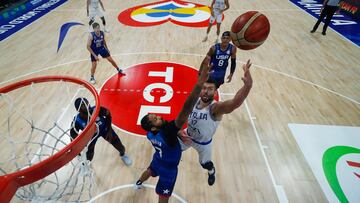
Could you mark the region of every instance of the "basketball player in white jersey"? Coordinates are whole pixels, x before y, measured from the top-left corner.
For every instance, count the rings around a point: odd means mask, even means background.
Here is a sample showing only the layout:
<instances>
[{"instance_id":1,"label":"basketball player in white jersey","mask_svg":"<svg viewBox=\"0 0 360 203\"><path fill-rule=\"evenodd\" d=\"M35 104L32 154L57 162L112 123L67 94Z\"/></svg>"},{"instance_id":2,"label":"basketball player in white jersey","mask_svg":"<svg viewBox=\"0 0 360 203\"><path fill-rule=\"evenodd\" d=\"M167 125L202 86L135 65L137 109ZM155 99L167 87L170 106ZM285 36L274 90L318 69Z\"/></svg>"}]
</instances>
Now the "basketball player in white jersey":
<instances>
[{"instance_id":1,"label":"basketball player in white jersey","mask_svg":"<svg viewBox=\"0 0 360 203\"><path fill-rule=\"evenodd\" d=\"M90 19L89 24L89 29L90 33L92 31L91 26L93 22L94 24L95 18L96 16L100 17L102 21L104 29L105 32L109 32L106 28L106 23L104 15L104 10L105 12L104 6L101 0L87 0L87 15ZM101 9L100 7L101 5Z\"/></svg>"},{"instance_id":2,"label":"basketball player in white jersey","mask_svg":"<svg viewBox=\"0 0 360 203\"><path fill-rule=\"evenodd\" d=\"M222 20L222 16L223 12L229 9L229 4L228 0L213 0L211 6L211 14L209 26L208 25L206 37L203 40L203 42L207 41L208 37L208 35L214 22L216 21L217 25L217 38L215 42L216 43L220 42L219 41L220 28Z\"/></svg>"},{"instance_id":3,"label":"basketball player in white jersey","mask_svg":"<svg viewBox=\"0 0 360 203\"><path fill-rule=\"evenodd\" d=\"M215 168L211 158L212 148L212 139L221 120L223 115L231 113L242 104L249 93L253 82L249 69L251 64L249 59L246 64L243 65L244 75L242 79L244 83L243 87L237 92L233 99L228 100L221 102L214 101L214 95L216 91L216 81L210 79L204 84L198 101L188 118L188 125L186 130L179 131L180 142L183 151L192 146L198 153L200 163L203 168L208 170L208 183L210 186L214 184L215 180Z\"/></svg>"}]
</instances>

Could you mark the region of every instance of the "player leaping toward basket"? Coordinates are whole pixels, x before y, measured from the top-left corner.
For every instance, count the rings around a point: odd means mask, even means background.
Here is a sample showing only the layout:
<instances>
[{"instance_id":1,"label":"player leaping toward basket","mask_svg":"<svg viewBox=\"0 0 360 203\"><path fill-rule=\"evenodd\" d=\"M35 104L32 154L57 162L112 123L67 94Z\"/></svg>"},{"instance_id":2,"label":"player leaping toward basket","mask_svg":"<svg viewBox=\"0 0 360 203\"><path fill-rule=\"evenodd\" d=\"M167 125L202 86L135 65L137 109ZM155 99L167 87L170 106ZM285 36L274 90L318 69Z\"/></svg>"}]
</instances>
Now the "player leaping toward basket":
<instances>
[{"instance_id":1,"label":"player leaping toward basket","mask_svg":"<svg viewBox=\"0 0 360 203\"><path fill-rule=\"evenodd\" d=\"M152 144L155 150L152 160L148 169L144 171L139 180L136 183L134 187L138 189L142 187L142 183L147 180L151 176L155 177L160 176L155 190L159 197L159 203L166 203L171 195L176 181L178 170L178 165L180 161L182 151L177 136L180 129L182 128L195 104L204 83L208 77L210 58L206 57L202 63L201 73L192 91L186 100L180 112L175 120L167 121L160 117L154 114L148 114L142 118L141 123L142 128L147 131L147 137Z\"/></svg>"},{"instance_id":2,"label":"player leaping toward basket","mask_svg":"<svg viewBox=\"0 0 360 203\"><path fill-rule=\"evenodd\" d=\"M221 102L214 101L214 95L216 91L216 81L210 79L206 82L205 82L201 91L199 99L188 118L188 124L187 128L179 132L180 137L179 141L183 151L192 146L198 153L201 166L208 171L208 183L210 186L214 184L215 180L215 168L211 158L212 148L212 139L221 120L223 115L228 114L240 107L249 93L252 87L253 81L249 69L251 64L249 59L246 64L243 65L244 75L242 79L244 83L243 87L239 89L233 99L228 100Z\"/></svg>"}]
</instances>

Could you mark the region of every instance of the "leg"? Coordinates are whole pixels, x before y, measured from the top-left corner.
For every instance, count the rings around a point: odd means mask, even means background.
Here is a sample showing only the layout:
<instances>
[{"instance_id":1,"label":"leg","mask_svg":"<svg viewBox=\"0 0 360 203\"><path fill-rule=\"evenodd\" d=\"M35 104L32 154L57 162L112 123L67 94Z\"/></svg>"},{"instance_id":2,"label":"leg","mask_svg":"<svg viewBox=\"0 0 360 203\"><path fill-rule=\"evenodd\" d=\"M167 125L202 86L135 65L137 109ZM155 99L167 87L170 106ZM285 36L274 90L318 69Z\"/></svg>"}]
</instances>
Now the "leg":
<instances>
[{"instance_id":1,"label":"leg","mask_svg":"<svg viewBox=\"0 0 360 203\"><path fill-rule=\"evenodd\" d=\"M149 180L147 179L151 176L154 177L158 176L157 170L156 170L158 166L157 165L155 161L153 160L147 170L145 170L142 174L140 178L136 183L135 185L135 189L141 189L143 187L142 184L144 181Z\"/></svg>"},{"instance_id":2,"label":"leg","mask_svg":"<svg viewBox=\"0 0 360 203\"><path fill-rule=\"evenodd\" d=\"M105 140L106 140L116 149L117 149L123 162L126 164L124 165L130 166L132 164L132 160L125 154L125 148L120 139L113 129L110 129L112 130L108 132L107 135L103 136Z\"/></svg>"},{"instance_id":3,"label":"leg","mask_svg":"<svg viewBox=\"0 0 360 203\"><path fill-rule=\"evenodd\" d=\"M169 196L160 196L159 194L159 201L157 202L162 203L168 203L169 200Z\"/></svg>"},{"instance_id":4,"label":"leg","mask_svg":"<svg viewBox=\"0 0 360 203\"><path fill-rule=\"evenodd\" d=\"M121 157L122 156L125 154L125 148L115 131L112 128L111 131L109 131L107 136L104 136L104 139L110 143L115 149L117 149Z\"/></svg>"},{"instance_id":5,"label":"leg","mask_svg":"<svg viewBox=\"0 0 360 203\"><path fill-rule=\"evenodd\" d=\"M95 135L91 138L93 139L89 145L88 144L86 154L87 160L92 161L92 160L94 156L95 145L97 141L98 137L94 137L97 135Z\"/></svg>"},{"instance_id":6,"label":"leg","mask_svg":"<svg viewBox=\"0 0 360 203\"><path fill-rule=\"evenodd\" d=\"M111 56L109 56L105 58L116 68L117 70L118 68L118 66Z\"/></svg>"},{"instance_id":7,"label":"leg","mask_svg":"<svg viewBox=\"0 0 360 203\"><path fill-rule=\"evenodd\" d=\"M206 145L195 144L194 147L198 153L199 157L199 161L201 165L204 169L208 170L208 183L210 186L214 184L215 180L215 168L213 163L211 160L212 147L212 143L210 143Z\"/></svg>"},{"instance_id":8,"label":"leg","mask_svg":"<svg viewBox=\"0 0 360 203\"><path fill-rule=\"evenodd\" d=\"M217 27L217 38L215 42L216 43L220 42L219 41L220 29L222 21L222 13L217 13L216 17Z\"/></svg>"},{"instance_id":9,"label":"leg","mask_svg":"<svg viewBox=\"0 0 360 203\"><path fill-rule=\"evenodd\" d=\"M101 18L103 26L105 27L106 26L106 22L104 16L101 17Z\"/></svg>"},{"instance_id":10,"label":"leg","mask_svg":"<svg viewBox=\"0 0 360 203\"><path fill-rule=\"evenodd\" d=\"M321 14L318 20L314 26L311 32L315 32L317 29L320 23L324 18L326 16L327 10L327 6L325 6L324 9L323 9Z\"/></svg>"},{"instance_id":11,"label":"leg","mask_svg":"<svg viewBox=\"0 0 360 203\"><path fill-rule=\"evenodd\" d=\"M94 18L90 18L89 25L90 27L94 22Z\"/></svg>"},{"instance_id":12,"label":"leg","mask_svg":"<svg viewBox=\"0 0 360 203\"><path fill-rule=\"evenodd\" d=\"M217 34L218 38L220 34L220 29L221 23L217 23Z\"/></svg>"},{"instance_id":13,"label":"leg","mask_svg":"<svg viewBox=\"0 0 360 203\"><path fill-rule=\"evenodd\" d=\"M151 171L152 170L148 169L144 171L141 176L139 180L139 181L144 182L148 180L151 175Z\"/></svg>"},{"instance_id":14,"label":"leg","mask_svg":"<svg viewBox=\"0 0 360 203\"><path fill-rule=\"evenodd\" d=\"M338 8L334 6L334 7L332 6L330 7L329 7L326 17L325 22L323 28L322 34L325 35L326 33L327 28L330 23L332 18L334 14L337 9Z\"/></svg>"},{"instance_id":15,"label":"leg","mask_svg":"<svg viewBox=\"0 0 360 203\"><path fill-rule=\"evenodd\" d=\"M208 37L208 35L215 20L215 17L212 15L211 14L209 24L207 28L206 36L205 37L202 41L203 42L207 41Z\"/></svg>"},{"instance_id":16,"label":"leg","mask_svg":"<svg viewBox=\"0 0 360 203\"><path fill-rule=\"evenodd\" d=\"M125 75L126 74L122 72L124 71L118 67L118 66L111 56L110 55L107 57L106 58L115 68L118 72L120 74L121 74Z\"/></svg>"},{"instance_id":17,"label":"leg","mask_svg":"<svg viewBox=\"0 0 360 203\"><path fill-rule=\"evenodd\" d=\"M96 71L97 63L98 62L94 61L92 62L91 73L91 77L94 77L95 71Z\"/></svg>"},{"instance_id":18,"label":"leg","mask_svg":"<svg viewBox=\"0 0 360 203\"><path fill-rule=\"evenodd\" d=\"M155 189L156 192L159 196L159 203L167 203L172 193L176 182L177 174L177 168L168 168L164 170L162 170L162 174L159 175L159 179Z\"/></svg>"}]
</instances>

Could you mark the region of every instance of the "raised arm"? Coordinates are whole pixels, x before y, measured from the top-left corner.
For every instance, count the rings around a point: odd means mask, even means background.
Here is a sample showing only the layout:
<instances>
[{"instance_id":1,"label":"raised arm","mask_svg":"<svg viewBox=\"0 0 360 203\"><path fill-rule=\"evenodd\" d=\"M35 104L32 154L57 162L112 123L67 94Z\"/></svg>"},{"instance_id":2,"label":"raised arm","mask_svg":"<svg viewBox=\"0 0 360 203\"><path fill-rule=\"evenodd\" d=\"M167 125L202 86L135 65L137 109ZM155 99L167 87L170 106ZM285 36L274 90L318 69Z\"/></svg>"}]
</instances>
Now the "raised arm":
<instances>
[{"instance_id":1,"label":"raised arm","mask_svg":"<svg viewBox=\"0 0 360 203\"><path fill-rule=\"evenodd\" d=\"M192 91L186 100L183 106L181 111L177 117L175 121L175 123L176 127L180 128L183 126L192 110L198 99L204 82L206 82L208 78L210 66L210 58L206 57L202 62L200 69L201 71L200 75L198 78L197 82L194 87Z\"/></svg>"},{"instance_id":2,"label":"raised arm","mask_svg":"<svg viewBox=\"0 0 360 203\"><path fill-rule=\"evenodd\" d=\"M212 46L207 53L207 55L205 59L204 59L205 61L208 57L209 61L209 65L211 60L211 59L215 52L215 46ZM203 65L203 63L200 67L199 72L198 70L198 74L199 76L202 72L203 67L206 67L204 66Z\"/></svg>"},{"instance_id":3,"label":"raised arm","mask_svg":"<svg viewBox=\"0 0 360 203\"><path fill-rule=\"evenodd\" d=\"M242 79L244 83L243 87L237 92L233 99L227 100L223 102L218 102L213 105L211 110L212 114L216 117L220 117L224 114L226 114L230 113L237 108L243 103L245 99L248 95L252 86L253 82L249 69L251 65L250 61L249 59L245 65L243 65L244 75Z\"/></svg>"},{"instance_id":4,"label":"raised arm","mask_svg":"<svg viewBox=\"0 0 360 203\"><path fill-rule=\"evenodd\" d=\"M225 0L225 4L226 6L224 10L223 11L223 12L229 9L230 8L229 1L227 0Z\"/></svg>"}]
</instances>

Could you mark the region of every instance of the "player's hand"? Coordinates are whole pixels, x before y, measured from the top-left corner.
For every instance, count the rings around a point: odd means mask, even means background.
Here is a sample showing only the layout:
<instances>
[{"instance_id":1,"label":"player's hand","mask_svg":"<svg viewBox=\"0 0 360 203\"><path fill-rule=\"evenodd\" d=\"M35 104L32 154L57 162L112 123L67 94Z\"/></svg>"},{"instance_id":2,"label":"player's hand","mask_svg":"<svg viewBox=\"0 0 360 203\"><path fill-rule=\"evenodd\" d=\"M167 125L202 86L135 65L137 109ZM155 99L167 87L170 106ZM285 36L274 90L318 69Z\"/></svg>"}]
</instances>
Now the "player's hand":
<instances>
[{"instance_id":1,"label":"player's hand","mask_svg":"<svg viewBox=\"0 0 360 203\"><path fill-rule=\"evenodd\" d=\"M212 7L211 10L211 16L215 17L214 12Z\"/></svg>"},{"instance_id":2,"label":"player's hand","mask_svg":"<svg viewBox=\"0 0 360 203\"><path fill-rule=\"evenodd\" d=\"M250 59L249 59L246 64L245 63L242 67L244 71L244 76L242 78L243 81L245 86L251 87L253 82L252 77L250 73L250 70L249 70L252 64L251 65Z\"/></svg>"},{"instance_id":3,"label":"player's hand","mask_svg":"<svg viewBox=\"0 0 360 203\"><path fill-rule=\"evenodd\" d=\"M211 58L208 56L206 56L201 65L202 66L202 70L198 78L198 83L201 84L205 83L208 79L211 67L210 60L211 62Z\"/></svg>"},{"instance_id":4,"label":"player's hand","mask_svg":"<svg viewBox=\"0 0 360 203\"><path fill-rule=\"evenodd\" d=\"M97 56L95 56L95 60L98 61L99 61L99 57Z\"/></svg>"},{"instance_id":5,"label":"player's hand","mask_svg":"<svg viewBox=\"0 0 360 203\"><path fill-rule=\"evenodd\" d=\"M231 82L232 78L233 75L231 73L227 78L227 83Z\"/></svg>"},{"instance_id":6,"label":"player's hand","mask_svg":"<svg viewBox=\"0 0 360 203\"><path fill-rule=\"evenodd\" d=\"M187 135L184 131L185 130L180 130L178 133L179 138L180 138L185 145L190 145L192 142L191 137Z\"/></svg>"}]
</instances>

